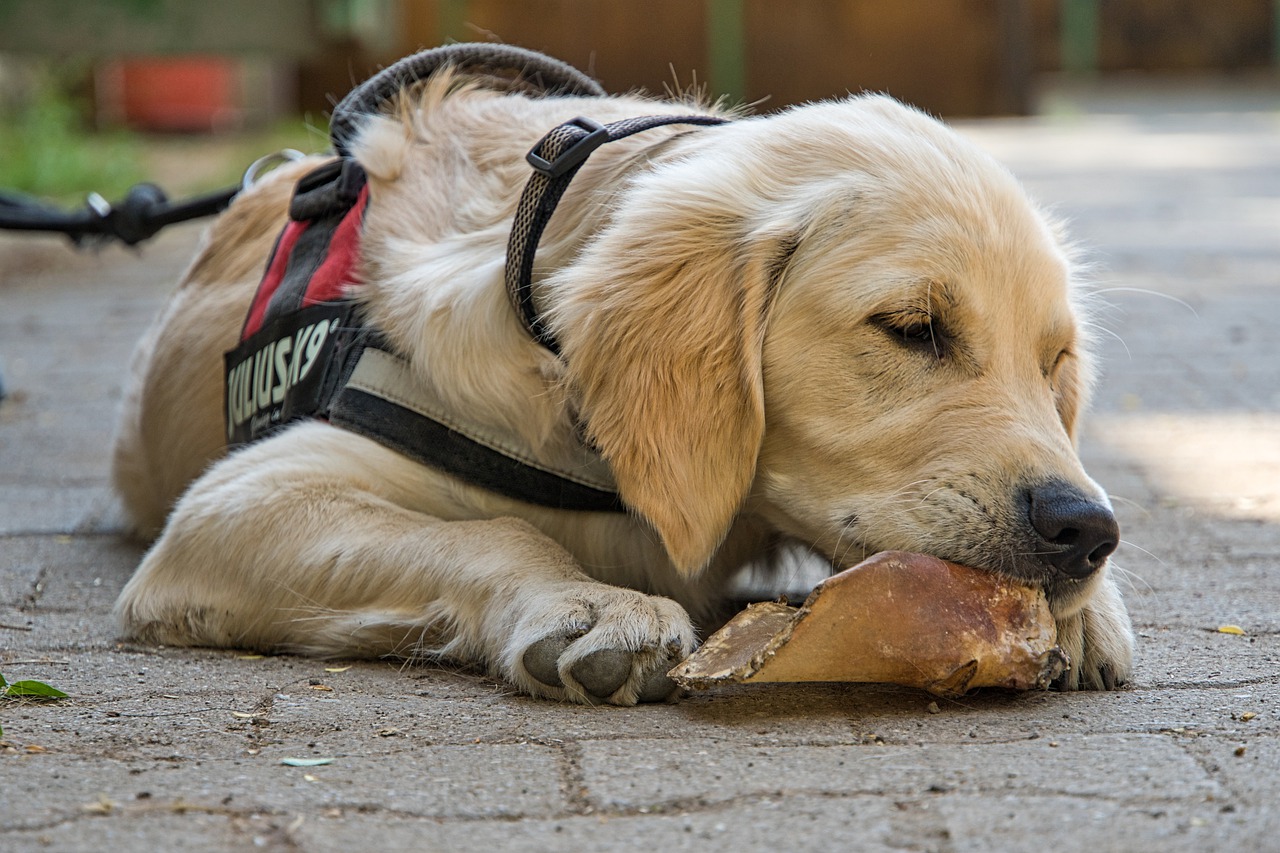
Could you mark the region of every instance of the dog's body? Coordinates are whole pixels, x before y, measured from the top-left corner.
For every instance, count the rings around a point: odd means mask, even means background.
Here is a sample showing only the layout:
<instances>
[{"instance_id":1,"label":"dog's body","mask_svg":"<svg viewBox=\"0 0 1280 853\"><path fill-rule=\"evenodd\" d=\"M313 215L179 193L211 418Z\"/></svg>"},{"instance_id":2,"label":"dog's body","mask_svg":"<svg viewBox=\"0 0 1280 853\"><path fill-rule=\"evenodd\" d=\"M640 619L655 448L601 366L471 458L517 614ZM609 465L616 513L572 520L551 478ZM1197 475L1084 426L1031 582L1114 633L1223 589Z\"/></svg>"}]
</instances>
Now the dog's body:
<instances>
[{"instance_id":1,"label":"dog's body","mask_svg":"<svg viewBox=\"0 0 1280 853\"><path fill-rule=\"evenodd\" d=\"M139 530L161 535L118 601L125 632L152 642L348 655L439 656L482 665L533 695L628 704L672 693L662 673L695 644L694 618L708 618L735 571L790 536L843 564L885 548L924 551L1045 586L1074 666L1066 686L1110 686L1127 678L1132 651L1128 620L1104 561L1116 543L1105 497L1080 468L1071 439L1090 377L1067 261L1058 240L1009 174L937 123L884 98L853 98L701 130L666 126L600 148L575 179L544 235L536 266L538 303L564 349L561 359L529 338L502 285L507 238L528 167L523 156L545 131L579 114L603 121L691 109L638 98L534 98L464 86L446 72L416 89L395 114L370 119L352 149L370 178L358 297L366 317L408 361L417 380L464 418L519 441L531 456L553 468L598 448L632 513L574 512L531 505L468 485L337 426L312 420L225 456L222 354L233 347L298 177L315 163L284 167L239 199L220 221L139 354L115 456L115 481Z\"/></svg>"}]
</instances>

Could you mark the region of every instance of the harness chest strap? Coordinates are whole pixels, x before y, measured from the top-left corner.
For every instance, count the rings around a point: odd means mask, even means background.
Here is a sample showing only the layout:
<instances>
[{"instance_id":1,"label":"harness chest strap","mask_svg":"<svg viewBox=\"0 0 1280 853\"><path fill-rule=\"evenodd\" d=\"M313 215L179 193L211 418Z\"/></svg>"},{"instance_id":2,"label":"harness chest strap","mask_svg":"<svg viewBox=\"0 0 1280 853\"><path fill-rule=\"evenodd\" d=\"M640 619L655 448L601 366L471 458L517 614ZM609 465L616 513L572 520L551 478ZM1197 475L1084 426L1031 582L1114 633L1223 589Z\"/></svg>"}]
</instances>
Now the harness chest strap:
<instances>
[{"instance_id":1,"label":"harness chest strap","mask_svg":"<svg viewBox=\"0 0 1280 853\"><path fill-rule=\"evenodd\" d=\"M374 440L413 459L482 488L530 503L584 511L624 511L610 471L603 459L582 444L571 450L565 465L553 467L534 458L518 435L495 427L473 424L446 406L434 390L414 376L409 365L397 355L373 346L366 346L329 412L330 423Z\"/></svg>"}]
</instances>

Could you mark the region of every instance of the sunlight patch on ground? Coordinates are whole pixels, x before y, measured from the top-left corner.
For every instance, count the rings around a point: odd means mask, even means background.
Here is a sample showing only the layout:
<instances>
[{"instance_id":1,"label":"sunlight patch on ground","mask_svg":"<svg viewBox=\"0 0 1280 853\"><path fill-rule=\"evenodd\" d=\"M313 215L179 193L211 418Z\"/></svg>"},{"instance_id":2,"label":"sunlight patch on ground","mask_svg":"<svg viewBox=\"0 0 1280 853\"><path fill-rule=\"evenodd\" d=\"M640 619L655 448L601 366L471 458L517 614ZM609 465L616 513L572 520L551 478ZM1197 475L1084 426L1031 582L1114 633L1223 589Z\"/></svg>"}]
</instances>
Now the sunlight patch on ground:
<instances>
[{"instance_id":1,"label":"sunlight patch on ground","mask_svg":"<svg viewBox=\"0 0 1280 853\"><path fill-rule=\"evenodd\" d=\"M1132 458L1145 471L1155 487L1170 498L1205 507L1226 517L1280 522L1280 413L1170 414L1094 415L1090 428L1091 437Z\"/></svg>"}]
</instances>

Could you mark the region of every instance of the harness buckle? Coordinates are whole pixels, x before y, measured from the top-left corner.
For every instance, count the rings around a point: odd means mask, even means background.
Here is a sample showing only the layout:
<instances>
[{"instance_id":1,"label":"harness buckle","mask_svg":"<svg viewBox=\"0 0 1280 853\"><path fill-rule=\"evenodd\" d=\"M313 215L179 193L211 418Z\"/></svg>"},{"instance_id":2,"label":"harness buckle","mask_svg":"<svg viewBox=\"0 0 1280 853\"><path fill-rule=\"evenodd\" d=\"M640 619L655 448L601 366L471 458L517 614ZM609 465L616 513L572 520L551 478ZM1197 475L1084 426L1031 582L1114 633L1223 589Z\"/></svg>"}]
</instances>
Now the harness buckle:
<instances>
[{"instance_id":1,"label":"harness buckle","mask_svg":"<svg viewBox=\"0 0 1280 853\"><path fill-rule=\"evenodd\" d=\"M592 119L579 116L553 130L541 139L526 156L527 161L535 171L550 179L560 178L586 160L593 151L611 139L608 129ZM537 153L553 134L567 126L575 127L588 133L579 138L552 159L548 159Z\"/></svg>"}]
</instances>

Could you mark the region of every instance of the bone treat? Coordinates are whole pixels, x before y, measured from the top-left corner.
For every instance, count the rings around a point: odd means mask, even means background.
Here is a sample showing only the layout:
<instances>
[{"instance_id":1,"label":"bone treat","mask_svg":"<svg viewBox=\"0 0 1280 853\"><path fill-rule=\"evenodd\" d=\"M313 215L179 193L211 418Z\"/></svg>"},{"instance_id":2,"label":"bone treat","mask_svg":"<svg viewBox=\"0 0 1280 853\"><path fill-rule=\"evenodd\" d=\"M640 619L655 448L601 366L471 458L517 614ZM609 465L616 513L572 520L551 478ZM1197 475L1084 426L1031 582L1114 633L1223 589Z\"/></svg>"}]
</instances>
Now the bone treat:
<instances>
[{"instance_id":1,"label":"bone treat","mask_svg":"<svg viewBox=\"0 0 1280 853\"><path fill-rule=\"evenodd\" d=\"M776 603L753 604L738 614L669 674L682 687L704 688L723 683L824 681L885 682L923 688L939 696L959 696L974 688L990 686L1019 690L1044 688L1070 666L1066 656L1056 645L1056 627L1043 592L987 572L913 553L884 551L818 584L799 609Z\"/></svg>"}]
</instances>

